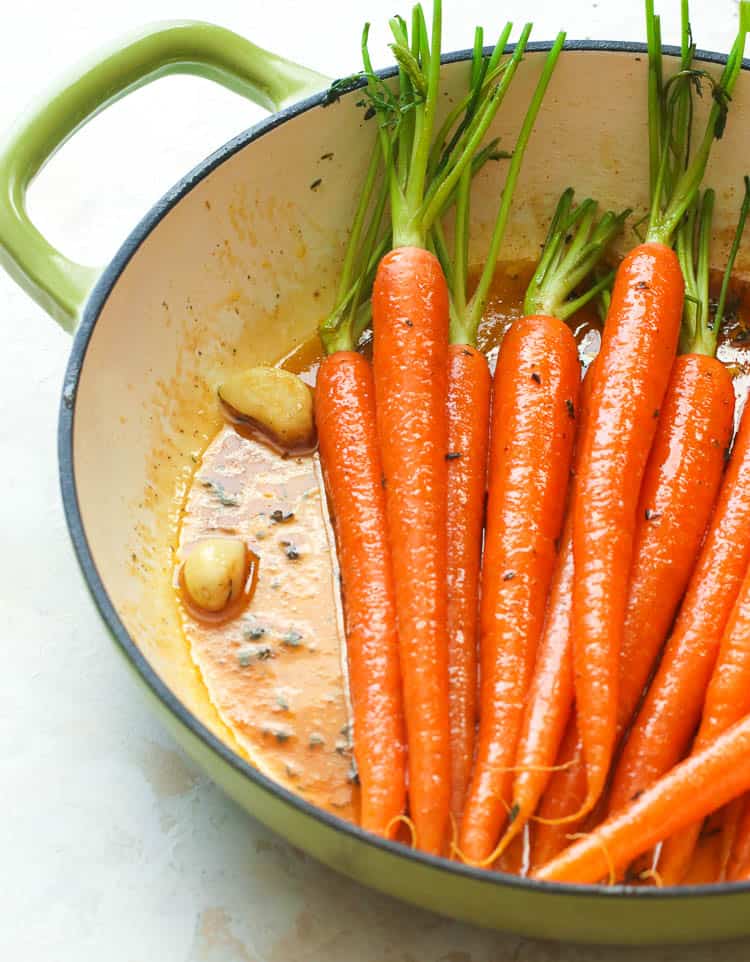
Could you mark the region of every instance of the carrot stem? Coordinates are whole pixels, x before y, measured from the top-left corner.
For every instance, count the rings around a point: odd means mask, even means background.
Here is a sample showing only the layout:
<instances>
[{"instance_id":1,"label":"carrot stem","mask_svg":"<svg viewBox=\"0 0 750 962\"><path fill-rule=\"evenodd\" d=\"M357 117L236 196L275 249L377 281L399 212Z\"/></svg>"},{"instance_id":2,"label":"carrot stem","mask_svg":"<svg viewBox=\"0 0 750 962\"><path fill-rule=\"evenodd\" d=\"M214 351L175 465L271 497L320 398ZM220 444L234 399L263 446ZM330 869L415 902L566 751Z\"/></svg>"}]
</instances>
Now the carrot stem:
<instances>
[{"instance_id":1,"label":"carrot stem","mask_svg":"<svg viewBox=\"0 0 750 962\"><path fill-rule=\"evenodd\" d=\"M612 274L602 278L577 297L572 299L573 292L593 270L601 259L609 243L621 229L630 211L626 210L617 215L608 210L597 222L598 204L589 197L571 212L571 206L574 194L572 188L568 188L560 198L546 238L543 255L527 289L523 310L526 315L543 314L565 320L591 300L612 283Z\"/></svg>"},{"instance_id":2,"label":"carrot stem","mask_svg":"<svg viewBox=\"0 0 750 962\"><path fill-rule=\"evenodd\" d=\"M463 320L464 331L451 331L452 340L457 343L473 343L483 314L510 213L514 193L527 146L566 37L565 32L560 32L547 56L543 69L514 147L513 154L503 189L501 201L484 267L476 288L467 306L466 316Z\"/></svg>"},{"instance_id":3,"label":"carrot stem","mask_svg":"<svg viewBox=\"0 0 750 962\"><path fill-rule=\"evenodd\" d=\"M661 80L660 26L651 0L646 0L647 29L649 52L649 150L651 181L651 210L646 241L670 245L675 232L698 192L709 158L713 142L721 138L725 127L728 104L741 69L745 43L750 23L750 2L743 0L740 4L738 33L718 84L706 71L683 70L665 86ZM710 83L713 102L703 136L693 157L679 175L668 166L681 142L679 133L675 142L675 115L680 116L680 106L689 92L685 85L693 85L700 94L701 79ZM683 25L687 6L683 5ZM672 80L676 85L671 89Z\"/></svg>"},{"instance_id":4,"label":"carrot stem","mask_svg":"<svg viewBox=\"0 0 750 962\"><path fill-rule=\"evenodd\" d=\"M723 321L730 281L737 255L740 248L750 207L750 177L745 174L744 181L745 191L736 229L725 270L723 275L721 288L713 324L713 329L717 337Z\"/></svg>"}]
</instances>

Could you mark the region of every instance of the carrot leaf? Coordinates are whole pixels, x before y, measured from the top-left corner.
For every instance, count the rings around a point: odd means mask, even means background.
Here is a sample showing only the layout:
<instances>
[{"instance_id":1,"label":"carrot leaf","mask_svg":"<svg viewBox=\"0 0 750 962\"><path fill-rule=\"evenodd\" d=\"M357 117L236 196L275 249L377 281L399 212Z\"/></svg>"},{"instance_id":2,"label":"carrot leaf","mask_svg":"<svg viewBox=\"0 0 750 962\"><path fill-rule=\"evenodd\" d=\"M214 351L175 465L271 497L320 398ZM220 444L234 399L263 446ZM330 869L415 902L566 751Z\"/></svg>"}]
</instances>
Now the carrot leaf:
<instances>
[{"instance_id":1,"label":"carrot leaf","mask_svg":"<svg viewBox=\"0 0 750 962\"><path fill-rule=\"evenodd\" d=\"M609 210L597 220L598 206L594 200L587 198L576 209L572 207L574 195L572 188L568 188L562 195L553 216L540 260L527 290L524 305L524 314L543 314L565 320L612 285L612 273L608 272L583 291L579 291L580 286L601 262L611 241L622 229L630 211L625 209L619 215Z\"/></svg>"},{"instance_id":2,"label":"carrot leaf","mask_svg":"<svg viewBox=\"0 0 750 962\"><path fill-rule=\"evenodd\" d=\"M721 138L725 128L729 104L740 71L747 34L750 29L750 1L740 0L738 33L720 78L717 82L707 71L693 69L692 62L695 51L689 21L688 2L682 0L682 44L680 70L667 82L663 81L660 23L654 12L653 0L646 0L646 10L649 64L649 151L651 191L651 208L646 241L671 245L680 223L696 197L707 166L714 140ZM712 105L703 135L691 157L692 95L702 96L704 83L710 85Z\"/></svg>"}]
</instances>

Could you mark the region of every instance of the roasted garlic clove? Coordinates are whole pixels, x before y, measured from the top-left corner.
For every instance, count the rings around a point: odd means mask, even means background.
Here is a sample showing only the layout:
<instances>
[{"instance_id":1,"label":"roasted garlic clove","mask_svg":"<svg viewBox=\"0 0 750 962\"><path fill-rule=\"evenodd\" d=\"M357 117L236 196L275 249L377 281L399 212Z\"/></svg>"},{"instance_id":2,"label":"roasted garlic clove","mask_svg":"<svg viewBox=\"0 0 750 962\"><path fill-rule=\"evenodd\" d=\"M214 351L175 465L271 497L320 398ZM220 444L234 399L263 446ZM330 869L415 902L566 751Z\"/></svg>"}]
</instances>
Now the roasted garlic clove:
<instances>
[{"instance_id":1,"label":"roasted garlic clove","mask_svg":"<svg viewBox=\"0 0 750 962\"><path fill-rule=\"evenodd\" d=\"M267 436L274 445L289 451L313 449L315 442L315 433L312 391L298 376L289 371L274 367L255 367L235 374L221 385L218 392L221 399L234 417L249 424Z\"/></svg>"},{"instance_id":2,"label":"roasted garlic clove","mask_svg":"<svg viewBox=\"0 0 750 962\"><path fill-rule=\"evenodd\" d=\"M183 568L184 586L191 601L199 608L209 612L220 612L239 596L243 589L246 575L247 563L246 546L241 540L227 538L207 538L199 542L186 558Z\"/></svg>"}]
</instances>

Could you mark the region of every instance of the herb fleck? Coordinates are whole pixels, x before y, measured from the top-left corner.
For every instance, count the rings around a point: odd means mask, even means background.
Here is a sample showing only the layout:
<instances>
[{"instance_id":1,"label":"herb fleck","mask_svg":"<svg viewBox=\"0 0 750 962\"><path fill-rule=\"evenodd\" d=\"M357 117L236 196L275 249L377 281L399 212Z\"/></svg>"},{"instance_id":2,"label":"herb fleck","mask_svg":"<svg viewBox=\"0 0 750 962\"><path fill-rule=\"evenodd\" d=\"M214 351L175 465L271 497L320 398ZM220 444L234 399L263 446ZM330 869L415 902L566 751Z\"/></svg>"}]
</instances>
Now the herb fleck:
<instances>
[{"instance_id":1,"label":"herb fleck","mask_svg":"<svg viewBox=\"0 0 750 962\"><path fill-rule=\"evenodd\" d=\"M347 780L351 783L357 785L359 784L359 775L356 760L352 757L350 761L349 768L347 774Z\"/></svg>"},{"instance_id":2,"label":"herb fleck","mask_svg":"<svg viewBox=\"0 0 750 962\"><path fill-rule=\"evenodd\" d=\"M318 178L310 184L310 190L314 191L318 189L322 182L322 178Z\"/></svg>"},{"instance_id":3,"label":"herb fleck","mask_svg":"<svg viewBox=\"0 0 750 962\"><path fill-rule=\"evenodd\" d=\"M290 560L298 560L300 556L298 548L294 544L294 543L288 540L284 540L280 542L284 549L285 555Z\"/></svg>"},{"instance_id":4,"label":"herb fleck","mask_svg":"<svg viewBox=\"0 0 750 962\"><path fill-rule=\"evenodd\" d=\"M537 384L541 384L541 377L537 372L533 372L531 375L531 379Z\"/></svg>"},{"instance_id":5,"label":"herb fleck","mask_svg":"<svg viewBox=\"0 0 750 962\"><path fill-rule=\"evenodd\" d=\"M518 816L520 812L520 807L517 802L511 806L508 812L508 824L512 824Z\"/></svg>"},{"instance_id":6,"label":"herb fleck","mask_svg":"<svg viewBox=\"0 0 750 962\"><path fill-rule=\"evenodd\" d=\"M273 657L273 650L268 644L257 644L244 646L238 653L238 661L241 667L248 667L255 661L264 661Z\"/></svg>"},{"instance_id":7,"label":"herb fleck","mask_svg":"<svg viewBox=\"0 0 750 962\"><path fill-rule=\"evenodd\" d=\"M311 732L309 736L308 743L310 747L314 747L321 746L325 744L325 740L323 736L317 732Z\"/></svg>"},{"instance_id":8,"label":"herb fleck","mask_svg":"<svg viewBox=\"0 0 750 962\"><path fill-rule=\"evenodd\" d=\"M259 625L248 625L243 630L243 635L248 638L254 640L260 639L266 632L266 628Z\"/></svg>"},{"instance_id":9,"label":"herb fleck","mask_svg":"<svg viewBox=\"0 0 750 962\"><path fill-rule=\"evenodd\" d=\"M300 647L302 643L302 634L295 629L290 629L282 638L283 644L289 647Z\"/></svg>"},{"instance_id":10,"label":"herb fleck","mask_svg":"<svg viewBox=\"0 0 750 962\"><path fill-rule=\"evenodd\" d=\"M503 581L509 581L514 579L517 573L513 570L507 570L503 575Z\"/></svg>"},{"instance_id":11,"label":"herb fleck","mask_svg":"<svg viewBox=\"0 0 750 962\"><path fill-rule=\"evenodd\" d=\"M645 518L647 521L659 519L662 515L662 512L657 510L647 508L645 511Z\"/></svg>"},{"instance_id":12,"label":"herb fleck","mask_svg":"<svg viewBox=\"0 0 750 962\"><path fill-rule=\"evenodd\" d=\"M322 160L329 160L333 159L335 153L331 152L327 152L323 154L322 154L320 158Z\"/></svg>"},{"instance_id":13,"label":"herb fleck","mask_svg":"<svg viewBox=\"0 0 750 962\"><path fill-rule=\"evenodd\" d=\"M570 399L566 399L565 403L568 415L571 419L575 420L575 407L573 401Z\"/></svg>"},{"instance_id":14,"label":"herb fleck","mask_svg":"<svg viewBox=\"0 0 750 962\"><path fill-rule=\"evenodd\" d=\"M270 515L271 519L274 523L281 524L290 522L295 518L294 511L285 512L280 509L276 509Z\"/></svg>"},{"instance_id":15,"label":"herb fleck","mask_svg":"<svg viewBox=\"0 0 750 962\"><path fill-rule=\"evenodd\" d=\"M463 456L461 452L448 452L445 456L445 460L448 461L459 459Z\"/></svg>"},{"instance_id":16,"label":"herb fleck","mask_svg":"<svg viewBox=\"0 0 750 962\"><path fill-rule=\"evenodd\" d=\"M238 496L233 494L229 494L221 483L221 482L210 479L201 479L201 482L204 487L212 491L223 506L239 506L240 500Z\"/></svg>"}]
</instances>

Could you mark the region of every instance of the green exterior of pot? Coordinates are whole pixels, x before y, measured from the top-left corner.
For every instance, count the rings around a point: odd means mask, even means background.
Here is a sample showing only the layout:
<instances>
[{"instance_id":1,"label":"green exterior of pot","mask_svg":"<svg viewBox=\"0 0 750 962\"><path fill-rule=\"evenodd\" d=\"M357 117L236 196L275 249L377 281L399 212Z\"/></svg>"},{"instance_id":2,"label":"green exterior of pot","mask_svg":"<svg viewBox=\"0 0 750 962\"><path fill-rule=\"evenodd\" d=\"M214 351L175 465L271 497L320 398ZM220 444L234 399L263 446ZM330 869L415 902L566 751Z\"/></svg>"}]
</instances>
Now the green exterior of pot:
<instances>
[{"instance_id":1,"label":"green exterior of pot","mask_svg":"<svg viewBox=\"0 0 750 962\"><path fill-rule=\"evenodd\" d=\"M328 78L260 48L227 29L196 21L155 23L99 55L92 63L79 66L74 74L27 111L0 149L0 264L66 330L74 330L88 295L102 270L75 263L49 244L29 219L26 210L26 194L29 184L53 155L72 135L100 112L128 94L161 77L176 74L189 74L212 80L273 112L292 102L327 87Z\"/></svg>"},{"instance_id":2,"label":"green exterior of pot","mask_svg":"<svg viewBox=\"0 0 750 962\"><path fill-rule=\"evenodd\" d=\"M164 562L171 529L156 507L142 504L145 484L172 489L176 474L154 480L150 445L162 442L151 422L161 420L169 430L174 471L192 456L179 431L179 411L165 404L162 386L177 369L182 379L170 388L193 410L211 396L210 372L224 363L222 340L236 335L235 313L224 310L221 296L242 297L242 326L252 334L236 364L272 361L314 330L351 216L350 191L372 145L354 103L359 95L308 100L237 138L182 181L148 214L104 273L71 262L39 235L25 213L25 189L51 153L95 113L122 95L163 74L186 71L220 81L274 111L327 85L325 78L258 49L230 32L206 24L180 23L152 27L83 70L12 133L0 158L0 259L31 295L68 329L78 326L61 403L59 446L62 491L71 534L87 585L119 648L163 722L188 753L245 810L315 858L367 886L450 917L539 938L630 944L724 939L750 934L750 886L720 886L669 891L543 885L432 858L372 837L302 801L246 763L188 681L195 668L170 642L176 626L172 597L158 598L158 586L168 586ZM595 82L606 69L619 85L643 82L644 50L633 45L572 45L559 66L549 102L565 101L564 129L549 110L540 120L544 142L579 150L594 115L601 119L596 161L587 166L575 152L561 161L560 177L575 169L583 182L577 185L607 206L619 206L622 194L641 204L637 185L647 182L634 132L642 126L637 97L631 105L633 131L607 130L608 114L589 103L614 85ZM520 187L522 215L513 232L520 256L536 249L551 203L561 189L545 156ZM502 114L511 129L517 124L543 57L529 53ZM719 151L720 174L733 184L735 159L748 154L741 127L731 124ZM498 187L492 171L478 181L478 211L493 209ZM445 83L463 89L466 54L446 57ZM750 84L745 74L732 110L750 109ZM197 322L205 349L200 365L188 343ZM147 556L150 550L152 568L138 574L124 559ZM608 151L618 158L617 178L605 176ZM476 258L481 257L487 225L478 224ZM175 289L192 297L189 314L175 299ZM272 245L278 256L268 266L262 255ZM208 435L213 428L208 414L200 429ZM266 233L254 246L250 229ZM204 394L189 393L200 380Z\"/></svg>"}]
</instances>

